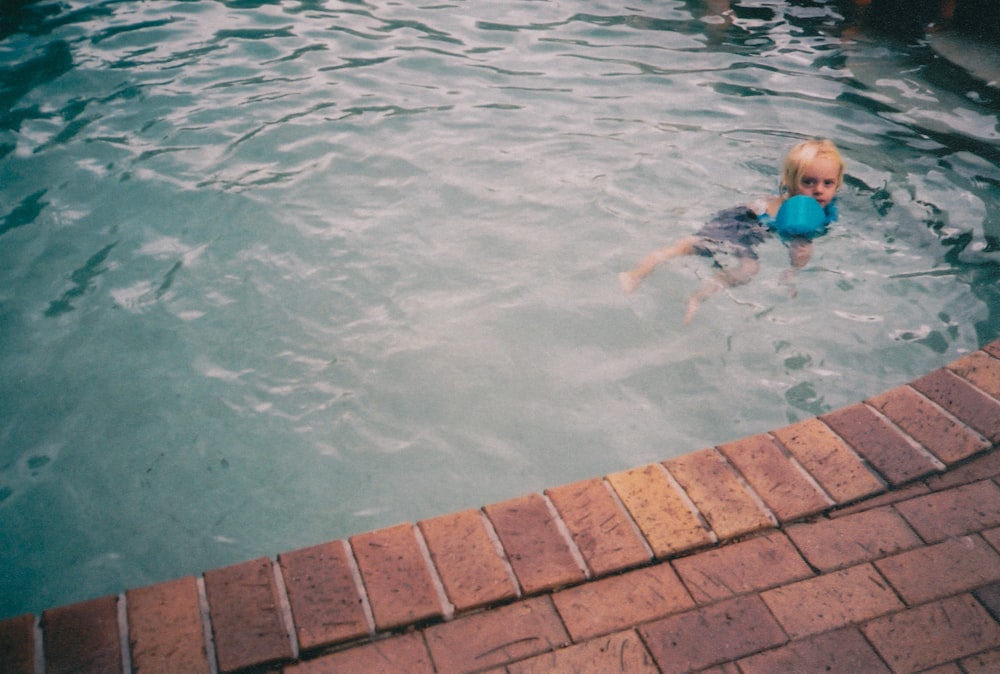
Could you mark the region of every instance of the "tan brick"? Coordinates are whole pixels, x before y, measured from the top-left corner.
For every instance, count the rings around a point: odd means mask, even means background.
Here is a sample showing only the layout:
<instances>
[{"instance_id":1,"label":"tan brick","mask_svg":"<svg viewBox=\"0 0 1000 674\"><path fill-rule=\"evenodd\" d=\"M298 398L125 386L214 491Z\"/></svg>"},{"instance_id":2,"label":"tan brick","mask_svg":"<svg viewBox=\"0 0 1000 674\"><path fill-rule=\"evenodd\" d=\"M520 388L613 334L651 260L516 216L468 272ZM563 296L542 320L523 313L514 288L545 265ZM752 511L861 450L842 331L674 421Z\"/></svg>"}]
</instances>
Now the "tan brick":
<instances>
[{"instance_id":1,"label":"tan brick","mask_svg":"<svg viewBox=\"0 0 1000 674\"><path fill-rule=\"evenodd\" d=\"M475 613L428 628L425 632L425 637L438 672L445 674L475 671L512 662L567 645L569 639L548 596L541 596L480 613Z\"/></svg>"},{"instance_id":2,"label":"tan brick","mask_svg":"<svg viewBox=\"0 0 1000 674\"><path fill-rule=\"evenodd\" d=\"M947 490L933 493L898 503L894 506L925 541L932 543L954 536L959 536L1000 526L1000 488L993 481L983 481Z\"/></svg>"},{"instance_id":3,"label":"tan brick","mask_svg":"<svg viewBox=\"0 0 1000 674\"><path fill-rule=\"evenodd\" d=\"M1000 400L1000 353L994 358L984 351L978 351L957 360L945 367L973 384L994 398Z\"/></svg>"},{"instance_id":4,"label":"tan brick","mask_svg":"<svg viewBox=\"0 0 1000 674\"><path fill-rule=\"evenodd\" d=\"M632 630L628 630L541 655L509 665L507 669L509 674L551 674L561 672L591 672L603 674L659 674L659 671L638 635Z\"/></svg>"},{"instance_id":5,"label":"tan brick","mask_svg":"<svg viewBox=\"0 0 1000 674\"><path fill-rule=\"evenodd\" d=\"M715 541L715 537L705 526L670 479L662 465L650 464L642 467L609 475L607 478L646 538L656 557L664 558L676 553L704 546Z\"/></svg>"},{"instance_id":6,"label":"tan brick","mask_svg":"<svg viewBox=\"0 0 1000 674\"><path fill-rule=\"evenodd\" d=\"M145 674L161 672L184 672L192 674L207 674L211 671L204 636L197 582L193 576L128 591L126 600L133 674Z\"/></svg>"},{"instance_id":7,"label":"tan brick","mask_svg":"<svg viewBox=\"0 0 1000 674\"><path fill-rule=\"evenodd\" d=\"M764 592L761 596L790 637L796 639L854 624L901 609L903 605L874 568L869 564L863 564Z\"/></svg>"},{"instance_id":8,"label":"tan brick","mask_svg":"<svg viewBox=\"0 0 1000 674\"><path fill-rule=\"evenodd\" d=\"M497 547L489 533L481 512L477 510L468 510L423 521L417 524L425 538L430 554L449 599L458 611L468 610L517 597L518 590Z\"/></svg>"},{"instance_id":9,"label":"tan brick","mask_svg":"<svg viewBox=\"0 0 1000 674\"><path fill-rule=\"evenodd\" d=\"M210 610L218 668L223 674L251 667L262 667L289 660L292 655L291 646L281 613L271 561L265 557L203 573Z\"/></svg>"},{"instance_id":10,"label":"tan brick","mask_svg":"<svg viewBox=\"0 0 1000 674\"><path fill-rule=\"evenodd\" d=\"M524 593L533 594L572 584L584 580L585 576L545 499L538 493L525 496L486 506L484 510L494 527Z\"/></svg>"},{"instance_id":11,"label":"tan brick","mask_svg":"<svg viewBox=\"0 0 1000 674\"><path fill-rule=\"evenodd\" d=\"M1000 627L971 595L960 595L928 604L906 611L878 618L863 626L861 630L896 674L910 674L1000 646Z\"/></svg>"},{"instance_id":12,"label":"tan brick","mask_svg":"<svg viewBox=\"0 0 1000 674\"><path fill-rule=\"evenodd\" d=\"M799 519L819 512L834 504L832 500L819 490L794 461L784 453L775 440L769 435L761 434L718 446L719 450L739 472L779 520L783 522Z\"/></svg>"},{"instance_id":13,"label":"tan brick","mask_svg":"<svg viewBox=\"0 0 1000 674\"><path fill-rule=\"evenodd\" d=\"M890 671L856 628L845 628L793 642L773 650L743 659L738 662L742 674L814 673L825 672L844 674L889 674Z\"/></svg>"},{"instance_id":14,"label":"tan brick","mask_svg":"<svg viewBox=\"0 0 1000 674\"><path fill-rule=\"evenodd\" d=\"M418 632L412 632L399 636L377 641L334 653L284 668L282 674L396 674L403 672L410 674L431 674L435 671L422 635Z\"/></svg>"},{"instance_id":15,"label":"tan brick","mask_svg":"<svg viewBox=\"0 0 1000 674\"><path fill-rule=\"evenodd\" d=\"M663 674L679 674L718 665L783 643L788 639L757 595L746 595L670 617L639 627L639 632Z\"/></svg>"},{"instance_id":16,"label":"tan brick","mask_svg":"<svg viewBox=\"0 0 1000 674\"><path fill-rule=\"evenodd\" d=\"M972 589L982 585L1000 581L1000 555L979 536L964 536L947 540L939 544L906 552L875 562L877 568L892 585L907 604L914 605Z\"/></svg>"},{"instance_id":17,"label":"tan brick","mask_svg":"<svg viewBox=\"0 0 1000 674\"><path fill-rule=\"evenodd\" d=\"M812 576L811 570L785 536L779 532L769 532L745 541L690 555L673 561L673 565L696 602L708 603L740 594L759 591Z\"/></svg>"},{"instance_id":18,"label":"tan brick","mask_svg":"<svg viewBox=\"0 0 1000 674\"><path fill-rule=\"evenodd\" d=\"M395 526L354 536L349 539L368 596L377 631L387 630L410 624L439 618L443 616L443 609L412 524L401 524Z\"/></svg>"},{"instance_id":19,"label":"tan brick","mask_svg":"<svg viewBox=\"0 0 1000 674\"><path fill-rule=\"evenodd\" d=\"M629 572L565 590L553 595L553 600L573 641L577 642L625 628L632 625L693 607L694 603L675 573L669 564L662 563L654 566Z\"/></svg>"},{"instance_id":20,"label":"tan brick","mask_svg":"<svg viewBox=\"0 0 1000 674\"><path fill-rule=\"evenodd\" d=\"M683 488L720 539L726 540L774 526L775 522L772 516L747 489L740 480L732 467L719 452L713 449L706 449L673 459L664 463L668 470Z\"/></svg>"},{"instance_id":21,"label":"tan brick","mask_svg":"<svg viewBox=\"0 0 1000 674\"><path fill-rule=\"evenodd\" d=\"M941 467L928 455L912 444L898 431L866 405L858 403L821 416L821 420L828 425L873 466L890 484L897 485L938 471Z\"/></svg>"},{"instance_id":22,"label":"tan brick","mask_svg":"<svg viewBox=\"0 0 1000 674\"><path fill-rule=\"evenodd\" d=\"M117 598L112 595L44 611L41 618L44 639L43 648L46 674L74 674L81 672L100 674L115 674L122 671L121 647L117 618Z\"/></svg>"},{"instance_id":23,"label":"tan brick","mask_svg":"<svg viewBox=\"0 0 1000 674\"><path fill-rule=\"evenodd\" d=\"M880 411L944 463L950 465L974 455L988 448L990 444L986 439L946 414L936 405L910 387L903 386L869 399L868 404Z\"/></svg>"},{"instance_id":24,"label":"tan brick","mask_svg":"<svg viewBox=\"0 0 1000 674\"><path fill-rule=\"evenodd\" d=\"M941 368L913 381L912 386L970 427L994 443L1000 442L1000 401L990 397L972 386L966 380L945 368Z\"/></svg>"},{"instance_id":25,"label":"tan brick","mask_svg":"<svg viewBox=\"0 0 1000 674\"><path fill-rule=\"evenodd\" d=\"M35 664L35 616L30 614L26 614L0 621L0 657L0 671L4 674L34 674Z\"/></svg>"},{"instance_id":26,"label":"tan brick","mask_svg":"<svg viewBox=\"0 0 1000 674\"><path fill-rule=\"evenodd\" d=\"M362 604L362 600L351 569L347 551L342 540L327 543L280 554L278 558L288 596L300 648L306 651L366 636L370 630Z\"/></svg>"},{"instance_id":27,"label":"tan brick","mask_svg":"<svg viewBox=\"0 0 1000 674\"><path fill-rule=\"evenodd\" d=\"M820 520L811 523L792 525L785 531L812 566L824 571L829 571L877 559L918 546L923 542L897 512L885 507L830 520Z\"/></svg>"},{"instance_id":28,"label":"tan brick","mask_svg":"<svg viewBox=\"0 0 1000 674\"><path fill-rule=\"evenodd\" d=\"M547 494L562 517L573 539L594 576L601 576L645 563L651 560L651 553L639 533L636 526L612 494L606 482L597 478L547 490Z\"/></svg>"},{"instance_id":29,"label":"tan brick","mask_svg":"<svg viewBox=\"0 0 1000 674\"><path fill-rule=\"evenodd\" d=\"M855 452L827 426L817 419L810 419L773 431L773 435L801 464L837 503L843 504L884 491L885 486L865 465Z\"/></svg>"}]
</instances>

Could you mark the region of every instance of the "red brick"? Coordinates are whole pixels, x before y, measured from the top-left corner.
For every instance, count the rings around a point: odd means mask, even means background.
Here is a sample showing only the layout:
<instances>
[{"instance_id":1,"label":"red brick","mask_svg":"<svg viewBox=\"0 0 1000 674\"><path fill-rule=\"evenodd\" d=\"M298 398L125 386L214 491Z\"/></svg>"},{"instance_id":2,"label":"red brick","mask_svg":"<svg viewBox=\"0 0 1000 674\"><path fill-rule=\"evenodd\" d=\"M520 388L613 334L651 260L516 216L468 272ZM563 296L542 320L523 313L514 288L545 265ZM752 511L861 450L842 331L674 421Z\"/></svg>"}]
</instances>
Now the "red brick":
<instances>
[{"instance_id":1,"label":"red brick","mask_svg":"<svg viewBox=\"0 0 1000 674\"><path fill-rule=\"evenodd\" d=\"M788 639L757 595L747 595L660 620L637 628L663 674L678 674L713 666L782 644Z\"/></svg>"},{"instance_id":2,"label":"red brick","mask_svg":"<svg viewBox=\"0 0 1000 674\"><path fill-rule=\"evenodd\" d=\"M1000 529L991 529L981 532L981 534L996 550L1000 551Z\"/></svg>"},{"instance_id":3,"label":"red brick","mask_svg":"<svg viewBox=\"0 0 1000 674\"><path fill-rule=\"evenodd\" d=\"M1000 442L1000 401L992 398L970 385L966 380L945 368L940 368L914 381L911 385L926 396L944 408L964 423L994 443Z\"/></svg>"},{"instance_id":4,"label":"red brick","mask_svg":"<svg viewBox=\"0 0 1000 674\"><path fill-rule=\"evenodd\" d=\"M410 674L431 674L435 671L423 638L419 632L412 632L403 635L366 644L283 668L283 674L396 674L403 672Z\"/></svg>"},{"instance_id":5,"label":"red brick","mask_svg":"<svg viewBox=\"0 0 1000 674\"><path fill-rule=\"evenodd\" d=\"M890 484L898 485L935 472L941 468L935 460L913 444L868 406L859 403L824 415L819 418L834 430L876 469Z\"/></svg>"},{"instance_id":6,"label":"red brick","mask_svg":"<svg viewBox=\"0 0 1000 674\"><path fill-rule=\"evenodd\" d=\"M26 614L0 621L0 671L4 674L33 674L35 662L35 616L30 614Z\"/></svg>"},{"instance_id":7,"label":"red brick","mask_svg":"<svg viewBox=\"0 0 1000 674\"><path fill-rule=\"evenodd\" d=\"M128 591L126 599L133 674L143 674L159 672L184 672L192 674L208 674L211 670L206 650L197 582L192 576Z\"/></svg>"},{"instance_id":8,"label":"red brick","mask_svg":"<svg viewBox=\"0 0 1000 674\"><path fill-rule=\"evenodd\" d=\"M876 566L907 604L916 605L991 583L1000 581L1000 555L979 536L965 536L950 539L933 546L917 549L877 561Z\"/></svg>"},{"instance_id":9,"label":"red brick","mask_svg":"<svg viewBox=\"0 0 1000 674\"><path fill-rule=\"evenodd\" d=\"M924 540L930 543L937 542L949 537L962 535L1000 526L1000 487L991 481L984 481L933 493L896 504L896 508Z\"/></svg>"},{"instance_id":10,"label":"red brick","mask_svg":"<svg viewBox=\"0 0 1000 674\"><path fill-rule=\"evenodd\" d=\"M868 639L896 674L910 674L1000 646L1000 627L971 595L958 595L902 612L878 618L863 626L862 630Z\"/></svg>"},{"instance_id":11,"label":"red brick","mask_svg":"<svg viewBox=\"0 0 1000 674\"><path fill-rule=\"evenodd\" d=\"M1000 477L1000 451L992 451L981 456L970 460L960 466L953 467L945 473L927 478L926 483L931 490L938 491L987 479Z\"/></svg>"},{"instance_id":12,"label":"red brick","mask_svg":"<svg viewBox=\"0 0 1000 674\"><path fill-rule=\"evenodd\" d=\"M988 652L969 657L961 661L962 668L958 674L995 674L1000 671L1000 649L995 649Z\"/></svg>"},{"instance_id":13,"label":"red brick","mask_svg":"<svg viewBox=\"0 0 1000 674\"><path fill-rule=\"evenodd\" d=\"M809 419L771 432L774 436L800 463L839 505L884 491L885 486L869 469L853 450L825 425L817 419Z\"/></svg>"},{"instance_id":14,"label":"red brick","mask_svg":"<svg viewBox=\"0 0 1000 674\"><path fill-rule=\"evenodd\" d=\"M553 600L573 641L577 642L693 607L694 603L675 573L669 564L663 563L654 566L603 579L556 593Z\"/></svg>"},{"instance_id":15,"label":"red brick","mask_svg":"<svg viewBox=\"0 0 1000 674\"><path fill-rule=\"evenodd\" d=\"M931 491L924 482L916 482L864 500L852 505L832 511L827 514L831 519L847 516L901 502L919 496L927 494ZM928 479L936 479L936 476Z\"/></svg>"},{"instance_id":16,"label":"red brick","mask_svg":"<svg viewBox=\"0 0 1000 674\"><path fill-rule=\"evenodd\" d=\"M475 671L512 662L567 645L569 639L549 598L544 596L526 600L481 613L470 614L452 621L430 627L425 632L425 637L438 672L445 674Z\"/></svg>"},{"instance_id":17,"label":"red brick","mask_svg":"<svg viewBox=\"0 0 1000 674\"><path fill-rule=\"evenodd\" d=\"M986 608L997 621L1000 622L1000 583L995 583L975 589L974 595Z\"/></svg>"},{"instance_id":18,"label":"red brick","mask_svg":"<svg viewBox=\"0 0 1000 674\"><path fill-rule=\"evenodd\" d=\"M923 543L900 515L890 508L879 508L831 520L819 520L815 522L790 526L786 532L811 565L822 571L829 571L876 559L918 546Z\"/></svg>"},{"instance_id":19,"label":"red brick","mask_svg":"<svg viewBox=\"0 0 1000 674\"><path fill-rule=\"evenodd\" d=\"M868 403L880 411L944 463L949 465L972 456L989 447L990 443L980 435L943 412L941 408L911 388L903 386L870 399Z\"/></svg>"},{"instance_id":20,"label":"red brick","mask_svg":"<svg viewBox=\"0 0 1000 674\"><path fill-rule=\"evenodd\" d=\"M738 663L742 674L811 673L816 672L831 672L843 674L889 674L890 671L856 628L847 628L818 635L799 641L795 641L776 649L742 659Z\"/></svg>"},{"instance_id":21,"label":"red brick","mask_svg":"<svg viewBox=\"0 0 1000 674\"><path fill-rule=\"evenodd\" d=\"M509 674L550 674L560 672L593 672L603 674L659 674L659 671L638 635L632 629L541 655L509 665L507 669Z\"/></svg>"},{"instance_id":22,"label":"red brick","mask_svg":"<svg viewBox=\"0 0 1000 674\"><path fill-rule=\"evenodd\" d=\"M555 518L544 497L538 494L530 494L526 496L487 506L484 509L495 529L523 591L527 594L533 594L582 581L586 576L573 554L568 542L558 526Z\"/></svg>"},{"instance_id":23,"label":"red brick","mask_svg":"<svg viewBox=\"0 0 1000 674\"><path fill-rule=\"evenodd\" d=\"M518 595L518 589L502 557L489 533L481 511L475 510L464 511L419 522L418 526L423 534L431 556L449 599L458 611L463 611L514 598Z\"/></svg>"},{"instance_id":24,"label":"red brick","mask_svg":"<svg viewBox=\"0 0 1000 674\"><path fill-rule=\"evenodd\" d=\"M903 605L874 568L867 563L764 592L761 596L790 637L795 639L854 624L901 609Z\"/></svg>"},{"instance_id":25,"label":"red brick","mask_svg":"<svg viewBox=\"0 0 1000 674\"><path fill-rule=\"evenodd\" d=\"M694 599L699 603L708 603L740 594L759 591L812 576L812 572L785 536L779 532L769 532L763 535L741 542L702 552L675 560L673 564Z\"/></svg>"},{"instance_id":26,"label":"red brick","mask_svg":"<svg viewBox=\"0 0 1000 674\"><path fill-rule=\"evenodd\" d=\"M740 480L732 467L719 452L713 449L706 449L673 459L664 463L668 471L683 488L720 539L726 540L774 526L775 522L772 516L747 489Z\"/></svg>"},{"instance_id":27,"label":"red brick","mask_svg":"<svg viewBox=\"0 0 1000 674\"><path fill-rule=\"evenodd\" d=\"M444 612L413 526L409 523L353 536L349 540L365 586L377 630L386 630L442 617Z\"/></svg>"},{"instance_id":28,"label":"red brick","mask_svg":"<svg viewBox=\"0 0 1000 674\"><path fill-rule=\"evenodd\" d=\"M999 339L985 345L980 349L984 352L997 358L1000 358L1000 339Z\"/></svg>"},{"instance_id":29,"label":"red brick","mask_svg":"<svg viewBox=\"0 0 1000 674\"><path fill-rule=\"evenodd\" d=\"M715 667L699 670L699 674L742 674L735 663L723 663Z\"/></svg>"},{"instance_id":30,"label":"red brick","mask_svg":"<svg viewBox=\"0 0 1000 674\"><path fill-rule=\"evenodd\" d=\"M706 527L660 464L650 464L642 467L609 475L607 478L646 538L656 557L664 558L676 553L704 546L715 541L715 537Z\"/></svg>"},{"instance_id":31,"label":"red brick","mask_svg":"<svg viewBox=\"0 0 1000 674\"><path fill-rule=\"evenodd\" d=\"M1000 400L1000 353L994 355L998 357L992 357L984 351L978 351L955 361L945 367L973 384L994 398Z\"/></svg>"},{"instance_id":32,"label":"red brick","mask_svg":"<svg viewBox=\"0 0 1000 674\"><path fill-rule=\"evenodd\" d=\"M832 500L819 490L795 461L785 454L775 440L770 435L760 434L719 446L719 450L741 474L779 520L783 522L798 519L819 512L834 504Z\"/></svg>"},{"instance_id":33,"label":"red brick","mask_svg":"<svg viewBox=\"0 0 1000 674\"><path fill-rule=\"evenodd\" d=\"M547 490L547 494L562 517L572 537L593 575L600 576L649 562L651 558L651 552L640 535L636 526L613 495L606 481L597 478Z\"/></svg>"},{"instance_id":34,"label":"red brick","mask_svg":"<svg viewBox=\"0 0 1000 674\"><path fill-rule=\"evenodd\" d=\"M265 666L289 660L292 655L291 646L281 613L271 561L265 557L250 561L206 572L204 577L214 635L216 655L219 669L223 674L254 666Z\"/></svg>"},{"instance_id":35,"label":"red brick","mask_svg":"<svg viewBox=\"0 0 1000 674\"><path fill-rule=\"evenodd\" d=\"M962 671L956 663L948 663L943 665L926 670L922 670L921 674L966 674L966 672Z\"/></svg>"},{"instance_id":36,"label":"red brick","mask_svg":"<svg viewBox=\"0 0 1000 674\"><path fill-rule=\"evenodd\" d=\"M340 642L368 636L370 630L351 568L347 551L342 540L327 543L281 554L278 558L287 592L299 645L302 650L307 651Z\"/></svg>"},{"instance_id":37,"label":"red brick","mask_svg":"<svg viewBox=\"0 0 1000 674\"><path fill-rule=\"evenodd\" d=\"M75 674L82 671L91 674L119 674L123 667L117 615L117 598L113 595L44 611L41 620L44 638L43 648L46 674Z\"/></svg>"}]
</instances>

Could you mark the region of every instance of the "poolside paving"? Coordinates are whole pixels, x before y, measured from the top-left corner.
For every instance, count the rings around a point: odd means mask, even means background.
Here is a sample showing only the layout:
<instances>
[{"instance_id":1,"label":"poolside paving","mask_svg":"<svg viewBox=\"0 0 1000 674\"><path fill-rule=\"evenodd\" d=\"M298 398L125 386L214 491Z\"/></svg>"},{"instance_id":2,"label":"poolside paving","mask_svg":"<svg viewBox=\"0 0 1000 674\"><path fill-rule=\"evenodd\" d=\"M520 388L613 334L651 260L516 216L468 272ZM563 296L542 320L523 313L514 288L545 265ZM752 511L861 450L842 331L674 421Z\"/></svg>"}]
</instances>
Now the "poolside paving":
<instances>
[{"instance_id":1,"label":"poolside paving","mask_svg":"<svg viewBox=\"0 0 1000 674\"><path fill-rule=\"evenodd\" d=\"M0 674L125 673L203 674L250 672L305 674L396 672L521 674L536 672L770 674L800 672L973 674L1000 670L1000 340L909 383L848 407L762 434L663 461L461 512L361 534L125 592L0 621Z\"/></svg>"}]
</instances>

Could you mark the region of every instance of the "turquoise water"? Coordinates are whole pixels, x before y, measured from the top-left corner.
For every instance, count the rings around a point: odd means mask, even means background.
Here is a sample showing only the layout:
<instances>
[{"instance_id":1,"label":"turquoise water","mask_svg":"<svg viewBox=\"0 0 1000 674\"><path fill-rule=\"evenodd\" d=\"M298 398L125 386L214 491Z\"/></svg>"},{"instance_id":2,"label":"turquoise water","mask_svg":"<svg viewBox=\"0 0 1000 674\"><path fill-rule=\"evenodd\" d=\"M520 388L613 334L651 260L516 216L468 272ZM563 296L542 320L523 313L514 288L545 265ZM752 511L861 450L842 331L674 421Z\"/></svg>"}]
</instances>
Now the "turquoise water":
<instances>
[{"instance_id":1,"label":"turquoise water","mask_svg":"<svg viewBox=\"0 0 1000 674\"><path fill-rule=\"evenodd\" d=\"M924 42L898 43L850 30L834 2L736 2L724 17L717 2L513 2L498 3L232 2L27 3L0 26L0 576L0 617L41 609L385 526L451 512L685 453L834 409L917 377L999 336L999 91L939 57ZM704 259L677 260L657 271L634 296L622 297L615 276L649 250L695 230L714 211L771 192L786 149L814 134L835 138L849 162L839 225L819 243L792 296L779 279L788 259L777 241L764 246L757 280L713 297L689 326L682 326L683 300L713 272Z\"/></svg>"}]
</instances>

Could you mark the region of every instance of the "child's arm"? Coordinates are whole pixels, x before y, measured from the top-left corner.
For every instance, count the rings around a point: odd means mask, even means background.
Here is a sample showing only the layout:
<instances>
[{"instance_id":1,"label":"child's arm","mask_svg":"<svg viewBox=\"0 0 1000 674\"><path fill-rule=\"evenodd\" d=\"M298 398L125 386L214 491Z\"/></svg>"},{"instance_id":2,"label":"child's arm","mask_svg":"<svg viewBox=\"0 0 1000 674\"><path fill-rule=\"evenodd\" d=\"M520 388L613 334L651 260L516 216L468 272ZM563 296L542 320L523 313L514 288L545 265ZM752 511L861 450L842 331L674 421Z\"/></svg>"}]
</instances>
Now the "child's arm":
<instances>
[{"instance_id":1,"label":"child's arm","mask_svg":"<svg viewBox=\"0 0 1000 674\"><path fill-rule=\"evenodd\" d=\"M796 270L803 268L809 262L813 248L812 241L808 239L799 237L791 240L788 245L790 263L792 268Z\"/></svg>"},{"instance_id":2,"label":"child's arm","mask_svg":"<svg viewBox=\"0 0 1000 674\"><path fill-rule=\"evenodd\" d=\"M781 277L781 283L790 286L790 293L793 297L797 295L797 290L793 284L796 271L803 268L810 260L812 249L812 240L800 237L791 240L788 244L789 256L791 268L784 271Z\"/></svg>"}]
</instances>

